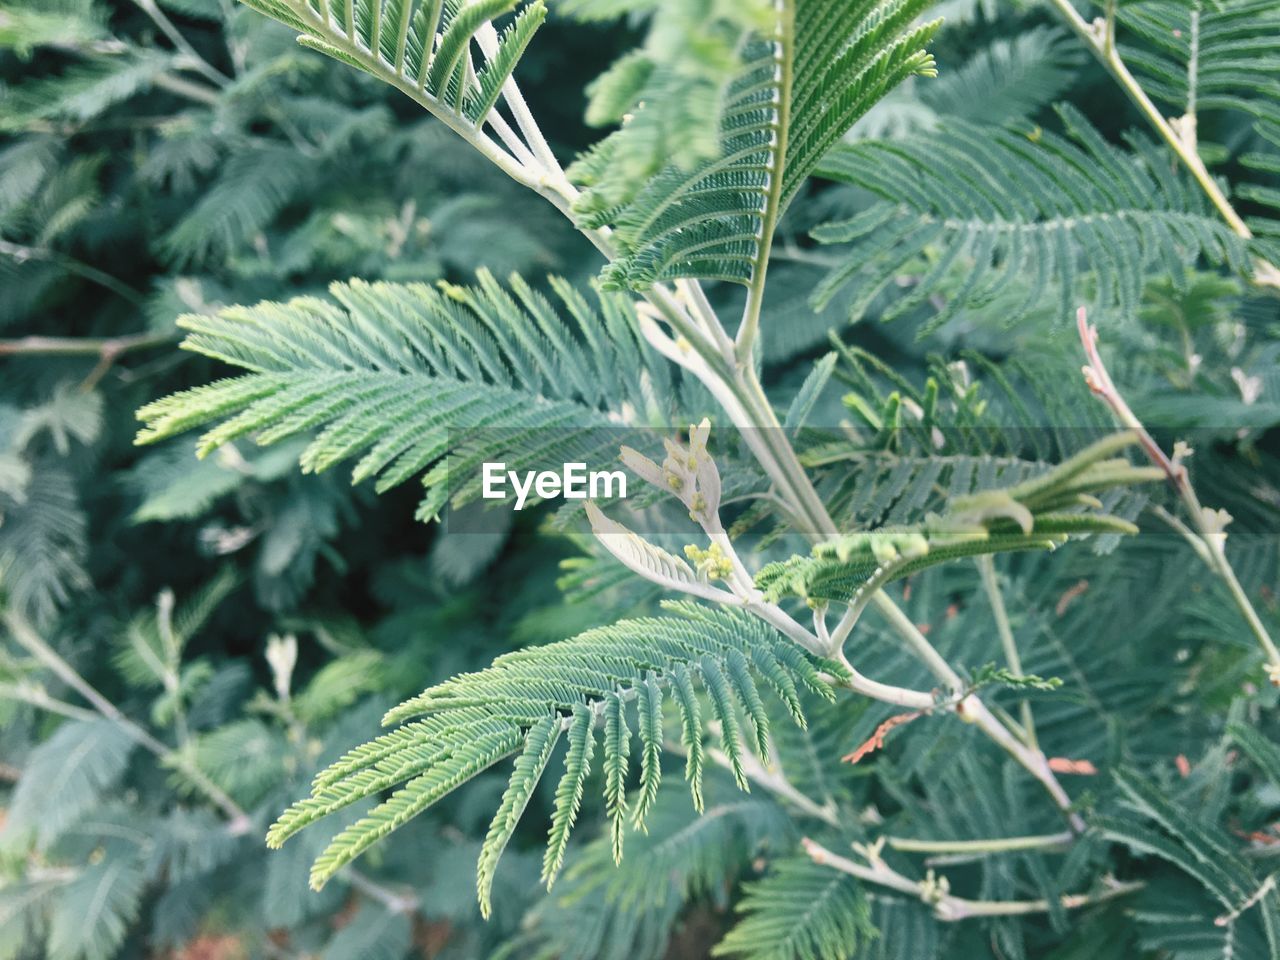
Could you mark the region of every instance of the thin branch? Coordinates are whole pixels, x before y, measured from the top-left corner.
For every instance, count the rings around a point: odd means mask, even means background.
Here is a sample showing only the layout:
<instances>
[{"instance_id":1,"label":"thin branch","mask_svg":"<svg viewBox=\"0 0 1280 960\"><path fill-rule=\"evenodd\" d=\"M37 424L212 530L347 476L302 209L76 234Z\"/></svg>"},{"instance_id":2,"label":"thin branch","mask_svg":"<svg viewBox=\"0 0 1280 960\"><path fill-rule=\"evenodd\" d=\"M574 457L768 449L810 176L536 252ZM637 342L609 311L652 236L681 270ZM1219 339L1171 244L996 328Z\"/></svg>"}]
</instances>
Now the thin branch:
<instances>
[{"instance_id":1,"label":"thin branch","mask_svg":"<svg viewBox=\"0 0 1280 960\"><path fill-rule=\"evenodd\" d=\"M937 920L954 922L976 917L1016 916L1049 912L1053 906L1046 899L995 901L973 900L951 895L946 877L937 877L930 869L925 880L916 881L892 869L879 856L879 846L864 847L861 851L868 859L865 865L834 853L806 836L801 841L805 851L815 863L833 868L862 880L916 897L932 909ZM1145 886L1139 882L1121 882L1106 877L1104 889L1096 893L1065 895L1059 898L1058 906L1064 909L1077 909L1136 892Z\"/></svg>"},{"instance_id":2,"label":"thin branch","mask_svg":"<svg viewBox=\"0 0 1280 960\"><path fill-rule=\"evenodd\" d=\"M172 333L148 333L106 338L55 337L36 335L0 341L0 356L33 355L87 356L116 359L129 352L173 343L178 338Z\"/></svg>"},{"instance_id":3,"label":"thin branch","mask_svg":"<svg viewBox=\"0 0 1280 960\"><path fill-rule=\"evenodd\" d=\"M375 881L359 871L348 868L341 875L350 882L353 887L371 899L381 904L392 914L412 914L420 907L418 898L410 894L400 894Z\"/></svg>"},{"instance_id":4,"label":"thin branch","mask_svg":"<svg viewBox=\"0 0 1280 960\"><path fill-rule=\"evenodd\" d=\"M1185 467L1175 458L1170 458L1160 447L1128 405L1112 381L1097 348L1098 336L1096 328L1088 323L1086 312L1082 306L1077 313L1078 330L1088 362L1083 371L1088 386L1112 411L1118 421L1135 433L1152 463L1163 470L1182 502L1201 547L1196 551L1222 581L1267 659L1268 678L1273 685L1280 686L1280 652L1240 583L1225 551L1227 517L1200 504ZM1185 535L1192 533L1184 525L1180 530Z\"/></svg>"},{"instance_id":5,"label":"thin branch","mask_svg":"<svg viewBox=\"0 0 1280 960\"><path fill-rule=\"evenodd\" d=\"M0 683L0 697L22 702L61 716L80 721L97 719L99 715L95 712L53 697L40 688L22 684Z\"/></svg>"},{"instance_id":6,"label":"thin branch","mask_svg":"<svg viewBox=\"0 0 1280 960\"><path fill-rule=\"evenodd\" d=\"M776 766L766 767L755 753L749 750L742 753L741 767L746 777L753 783L774 794L806 815L835 827L841 826L838 811L833 802L821 804L795 787ZM722 751L710 747L706 753L712 760L725 769L732 770L734 765ZM683 753L683 749L675 749L674 752Z\"/></svg>"},{"instance_id":7,"label":"thin branch","mask_svg":"<svg viewBox=\"0 0 1280 960\"><path fill-rule=\"evenodd\" d=\"M889 848L903 852L949 854L987 854L1062 847L1070 844L1075 837L1070 831L1064 831L1060 833L1014 837L970 840L931 840L890 836L885 838Z\"/></svg>"},{"instance_id":8,"label":"thin branch","mask_svg":"<svg viewBox=\"0 0 1280 960\"><path fill-rule=\"evenodd\" d=\"M12 611L3 615L3 622L18 644L88 702L98 714L114 723L120 730L159 759L163 765L169 766L181 773L227 816L228 830L235 837L246 833L252 824L249 815L186 756L170 748L121 712L115 705L90 684L33 629L30 624Z\"/></svg>"},{"instance_id":9,"label":"thin branch","mask_svg":"<svg viewBox=\"0 0 1280 960\"><path fill-rule=\"evenodd\" d=\"M153 79L153 83L157 86L183 97L210 106L216 106L221 101L217 90L169 73L159 73Z\"/></svg>"},{"instance_id":10,"label":"thin branch","mask_svg":"<svg viewBox=\"0 0 1280 960\"><path fill-rule=\"evenodd\" d=\"M204 76L217 86L222 87L230 83L231 79L214 67L197 52L158 6L155 0L133 0L134 5L143 11L178 50L189 60L191 67Z\"/></svg>"},{"instance_id":11,"label":"thin branch","mask_svg":"<svg viewBox=\"0 0 1280 960\"><path fill-rule=\"evenodd\" d=\"M20 264L27 261L36 260L53 263L109 290L139 308L145 306L145 299L142 294L108 274L61 252L41 247L32 247L14 243L0 239L0 255L8 256Z\"/></svg>"}]
</instances>

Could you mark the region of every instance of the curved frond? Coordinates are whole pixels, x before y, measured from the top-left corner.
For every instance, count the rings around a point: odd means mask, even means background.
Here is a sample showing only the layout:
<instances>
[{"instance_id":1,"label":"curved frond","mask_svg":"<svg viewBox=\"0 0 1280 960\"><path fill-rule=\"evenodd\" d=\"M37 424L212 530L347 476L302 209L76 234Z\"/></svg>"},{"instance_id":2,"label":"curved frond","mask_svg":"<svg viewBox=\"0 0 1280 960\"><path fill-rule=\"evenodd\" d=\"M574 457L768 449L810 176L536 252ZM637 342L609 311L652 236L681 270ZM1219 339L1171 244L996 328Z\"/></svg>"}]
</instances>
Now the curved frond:
<instances>
[{"instance_id":1,"label":"curved frond","mask_svg":"<svg viewBox=\"0 0 1280 960\"><path fill-rule=\"evenodd\" d=\"M543 0L292 0L243 0L247 5L299 32L299 43L348 64L402 90L431 110L469 128L483 126L527 45L547 14ZM479 42L478 35L498 19L514 12L521 8L491 45Z\"/></svg>"},{"instance_id":2,"label":"curved frond","mask_svg":"<svg viewBox=\"0 0 1280 960\"><path fill-rule=\"evenodd\" d=\"M486 670L453 678L400 705L388 714L385 722L407 724L349 753L315 779L311 796L292 805L271 828L267 842L275 847L303 828L360 800L392 791L375 809L337 835L317 860L312 872L312 886L320 887L353 858L476 775L515 752L519 755L480 856L477 888L485 912L495 868L563 733L568 745L554 804L542 876L549 886L559 872L584 795L599 733L603 738L604 797L613 821L613 853L621 856L632 728L638 734L642 786L631 825L641 828L657 794L659 760L664 748L663 691L669 690L677 704L695 806L701 807L704 717L717 721L721 745L744 789L744 751L763 746L767 722L752 663L768 662L767 687L826 689L818 670L839 676L840 666L813 658L745 612L712 610L688 604L671 604L669 616L624 621L557 643L502 655ZM757 734L746 744L739 716L746 716Z\"/></svg>"}]
</instances>

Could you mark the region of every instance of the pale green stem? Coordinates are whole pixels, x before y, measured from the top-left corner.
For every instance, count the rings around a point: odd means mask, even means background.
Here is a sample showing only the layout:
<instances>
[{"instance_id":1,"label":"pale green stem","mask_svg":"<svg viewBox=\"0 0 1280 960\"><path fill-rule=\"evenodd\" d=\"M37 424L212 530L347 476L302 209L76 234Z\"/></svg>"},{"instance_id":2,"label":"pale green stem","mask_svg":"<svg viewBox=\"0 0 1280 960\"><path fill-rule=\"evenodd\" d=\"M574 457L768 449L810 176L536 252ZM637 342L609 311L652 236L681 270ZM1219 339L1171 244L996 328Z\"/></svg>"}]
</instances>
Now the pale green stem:
<instances>
[{"instance_id":1,"label":"pale green stem","mask_svg":"<svg viewBox=\"0 0 1280 960\"><path fill-rule=\"evenodd\" d=\"M789 117L793 70L792 41L794 30L794 9L790 0L777 0L778 28L776 66L778 77L776 112L771 150L776 160L771 166L765 205L761 218L755 267L749 282L743 315L736 337L737 364L741 368L753 366L753 352L758 332L773 237L782 202L784 160L788 144Z\"/></svg>"},{"instance_id":2,"label":"pale green stem","mask_svg":"<svg viewBox=\"0 0 1280 960\"><path fill-rule=\"evenodd\" d=\"M890 848L902 852L948 854L990 854L1061 847L1072 842L1074 836L1069 830L1053 834L970 840L932 840L887 836L886 841Z\"/></svg>"},{"instance_id":3,"label":"pale green stem","mask_svg":"<svg viewBox=\"0 0 1280 960\"><path fill-rule=\"evenodd\" d=\"M806 852L814 862L844 872L861 880L889 888L917 898L931 908L939 921L952 922L977 917L1015 916L1048 912L1052 906L1048 900L981 901L958 897L951 894L944 878L935 878L931 872L926 881L915 881L891 868L870 849L867 864L859 863L835 853L808 838L803 838L802 843ZM1106 888L1098 893L1066 895L1059 898L1058 905L1064 909L1076 909L1135 892L1143 888L1143 883L1122 883L1112 880Z\"/></svg>"},{"instance_id":4,"label":"pale green stem","mask_svg":"<svg viewBox=\"0 0 1280 960\"><path fill-rule=\"evenodd\" d=\"M144 12L170 41L189 61L192 67L218 86L226 86L231 80L201 57L158 6L155 0L133 0L134 4Z\"/></svg>"},{"instance_id":5,"label":"pale green stem","mask_svg":"<svg viewBox=\"0 0 1280 960\"><path fill-rule=\"evenodd\" d=\"M0 683L0 696L27 704L77 721L96 720L99 715L95 712L53 697L40 689L27 686L5 683Z\"/></svg>"}]
</instances>

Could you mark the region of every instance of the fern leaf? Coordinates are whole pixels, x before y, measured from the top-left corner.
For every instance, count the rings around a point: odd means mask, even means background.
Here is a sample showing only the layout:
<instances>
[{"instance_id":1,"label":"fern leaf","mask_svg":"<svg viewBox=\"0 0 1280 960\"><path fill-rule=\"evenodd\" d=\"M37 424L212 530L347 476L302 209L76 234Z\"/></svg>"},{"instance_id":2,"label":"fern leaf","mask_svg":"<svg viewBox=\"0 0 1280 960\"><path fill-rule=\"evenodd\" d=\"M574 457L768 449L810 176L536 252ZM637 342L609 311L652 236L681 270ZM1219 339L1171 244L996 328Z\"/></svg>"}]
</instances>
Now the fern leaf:
<instances>
[{"instance_id":1,"label":"fern leaf","mask_svg":"<svg viewBox=\"0 0 1280 960\"><path fill-rule=\"evenodd\" d=\"M51 960L109 960L116 955L141 907L146 884L146 875L142 863L135 857L117 854L88 866L61 891L49 920L47 955Z\"/></svg>"},{"instance_id":2,"label":"fern leaf","mask_svg":"<svg viewBox=\"0 0 1280 960\"><path fill-rule=\"evenodd\" d=\"M524 649L499 657L487 670L457 676L390 711L386 722L412 722L348 753L314 780L311 795L287 809L269 831L268 844L278 846L299 830L362 799L394 791L372 811L338 834L316 861L311 880L318 887L360 853L482 771L514 752L520 755L481 856L478 885L482 900L489 890L495 866L551 753L559 728L567 728L568 751L558 788L544 861L544 880L552 883L563 862L591 766L599 718L604 718L604 793L619 854L626 810L625 790L631 759L625 702L636 698L640 740L641 787L631 822L639 827L650 812L658 791L663 740L662 703L669 690L680 714L688 783L696 808L702 809L703 721L697 684L704 687L725 753L741 766L746 748L764 746L765 710L749 664L767 663L771 686L787 691L813 685L826 690L817 670L841 674L839 665L812 660L803 650L745 612L677 604L663 617L628 620L550 645ZM736 711L743 710L758 725L755 744L744 744Z\"/></svg>"},{"instance_id":3,"label":"fern leaf","mask_svg":"<svg viewBox=\"0 0 1280 960\"><path fill-rule=\"evenodd\" d=\"M410 916L404 912L391 910L371 902L365 902L358 911L328 942L318 960L398 960L409 952L413 935Z\"/></svg>"},{"instance_id":4,"label":"fern leaf","mask_svg":"<svg viewBox=\"0 0 1280 960\"><path fill-rule=\"evenodd\" d=\"M1230 737L1253 762L1257 765L1272 784L1280 788L1280 748L1255 729L1240 722L1228 723L1227 731Z\"/></svg>"},{"instance_id":5,"label":"fern leaf","mask_svg":"<svg viewBox=\"0 0 1280 960\"><path fill-rule=\"evenodd\" d=\"M508 728L497 728L493 732L478 737L399 789L367 815L338 834L315 861L310 876L311 887L318 890L342 868L375 843L457 788L514 751L521 744L518 733Z\"/></svg>"},{"instance_id":6,"label":"fern leaf","mask_svg":"<svg viewBox=\"0 0 1280 960\"><path fill-rule=\"evenodd\" d=\"M104 801L105 795L123 776L135 743L114 721L103 719L66 722L47 739L33 750L26 760L8 811L7 829L14 837L34 833L39 849L45 849L82 815Z\"/></svg>"},{"instance_id":7,"label":"fern leaf","mask_svg":"<svg viewBox=\"0 0 1280 960\"><path fill-rule=\"evenodd\" d=\"M200 455L247 435L264 445L318 430L299 458L304 470L318 472L354 458L353 482L375 477L380 492L425 472L426 495L418 513L430 519L450 500L457 506L480 497L482 461L502 461L514 466L571 459L605 463L616 455L618 425L648 406L642 376L619 381L616 356L589 340L588 329L606 328L618 350L644 371L659 366L641 339L628 304L600 293L595 309L564 284L555 284L562 306L583 328L577 332L522 282L512 281L513 297L482 270L475 288L354 282L331 287L336 304L315 297L229 309L215 316L186 316L179 322L190 332L183 347L240 367L246 373L156 401L138 412L145 425L138 442L154 442L199 426L214 424L199 441ZM558 374L571 361L581 373L569 379ZM601 384L617 384L617 392L603 395Z\"/></svg>"},{"instance_id":8,"label":"fern leaf","mask_svg":"<svg viewBox=\"0 0 1280 960\"><path fill-rule=\"evenodd\" d=\"M713 950L711 955L741 957L750 960L841 960L852 955L859 943L876 936L868 904L855 878L804 859L779 860L763 879L745 886L745 894L737 908L742 918Z\"/></svg>"},{"instance_id":9,"label":"fern leaf","mask_svg":"<svg viewBox=\"0 0 1280 960\"><path fill-rule=\"evenodd\" d=\"M643 829L648 815L657 799L662 774L661 767L663 728L663 691L653 675L649 673L636 688L637 692L638 733L641 744L641 769L639 794L632 815L633 824Z\"/></svg>"},{"instance_id":10,"label":"fern leaf","mask_svg":"<svg viewBox=\"0 0 1280 960\"><path fill-rule=\"evenodd\" d=\"M703 754L701 712L689 673L682 664L672 671L672 693L679 709L682 730L681 742L686 754L685 779L689 783L695 809L701 812L704 808L702 784Z\"/></svg>"},{"instance_id":11,"label":"fern leaf","mask_svg":"<svg viewBox=\"0 0 1280 960\"><path fill-rule=\"evenodd\" d=\"M1135 317L1144 275L1176 264L1175 283L1185 275L1182 266L1200 257L1244 271L1244 245L1216 216L1190 182L1162 170L1163 159L1147 141L1131 137L1132 154L1106 143L1074 107L1058 107L1067 137L1019 128L991 129L955 121L942 130L893 143L864 142L837 148L820 164L819 175L871 191L882 199L858 218L819 226L812 233L819 242L849 244L841 266L834 268L813 295L814 307L827 306L837 292L852 286L851 320L863 316L881 290L910 263L923 262L921 280L882 316L886 321L906 314L946 288L947 304L924 325L922 336L962 310L999 301L1010 325L1029 315L1056 285L1059 316L1072 315L1078 303L1077 279L1087 272L1096 282L1095 303ZM964 274L958 285L953 266Z\"/></svg>"},{"instance_id":12,"label":"fern leaf","mask_svg":"<svg viewBox=\"0 0 1280 960\"><path fill-rule=\"evenodd\" d=\"M615 863L621 862L623 850L623 829L627 809L626 790L631 734L627 724L626 709L622 699L615 691L606 696L604 707L605 724L603 765L605 780L605 797L610 824L611 841Z\"/></svg>"}]
</instances>

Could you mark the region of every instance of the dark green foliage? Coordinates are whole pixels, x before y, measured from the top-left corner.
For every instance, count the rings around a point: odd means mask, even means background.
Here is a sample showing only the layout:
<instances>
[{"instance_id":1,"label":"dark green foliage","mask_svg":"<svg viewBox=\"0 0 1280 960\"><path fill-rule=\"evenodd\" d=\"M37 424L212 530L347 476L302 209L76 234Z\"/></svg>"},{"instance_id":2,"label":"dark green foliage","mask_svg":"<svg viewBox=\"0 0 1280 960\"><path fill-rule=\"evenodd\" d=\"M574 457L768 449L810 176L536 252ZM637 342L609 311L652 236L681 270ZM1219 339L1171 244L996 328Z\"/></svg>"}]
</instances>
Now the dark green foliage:
<instances>
[{"instance_id":1,"label":"dark green foliage","mask_svg":"<svg viewBox=\"0 0 1280 960\"><path fill-rule=\"evenodd\" d=\"M1225 555L1266 630L1280 631L1276 263L1280 262L1276 12L1261 0L1127 0L1116 5L1119 52L1175 135L1160 132L1094 59L1057 6L974 0L763 0L712 4L673 0L11 0L0 22L0 960L278 957L332 960L658 960L711 956L877 960L1212 960L1280 956L1275 859L1280 762L1275 689L1236 596L1174 524L1198 521L1086 386L1064 316L1085 304L1116 385L1226 528ZM483 459L611 463L640 428L650 455L668 438L672 472L699 469L700 508L663 480L638 494L625 550L583 532L579 507L481 514L474 477ZM789 447L832 521L815 529L796 502ZM806 857L806 837L865 869L858 878ZM759 312L760 338L733 346L736 316ZM1073 806L1066 816L1042 787L1047 764ZM724 538L705 509L714 461ZM139 407L154 447L133 447ZM949 923L958 903L990 912ZM1177 145L1207 165L1197 181Z\"/></svg>"}]
</instances>

